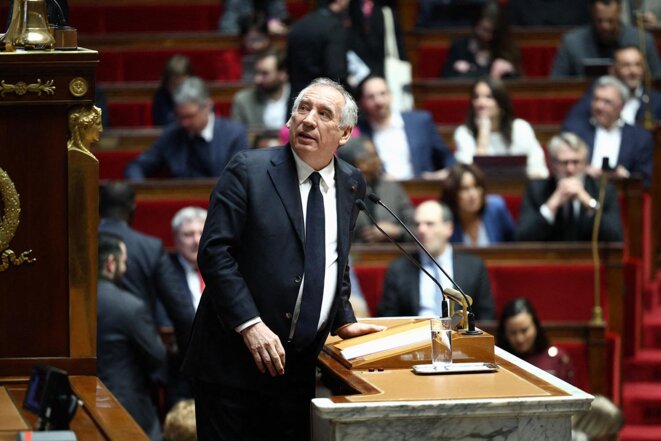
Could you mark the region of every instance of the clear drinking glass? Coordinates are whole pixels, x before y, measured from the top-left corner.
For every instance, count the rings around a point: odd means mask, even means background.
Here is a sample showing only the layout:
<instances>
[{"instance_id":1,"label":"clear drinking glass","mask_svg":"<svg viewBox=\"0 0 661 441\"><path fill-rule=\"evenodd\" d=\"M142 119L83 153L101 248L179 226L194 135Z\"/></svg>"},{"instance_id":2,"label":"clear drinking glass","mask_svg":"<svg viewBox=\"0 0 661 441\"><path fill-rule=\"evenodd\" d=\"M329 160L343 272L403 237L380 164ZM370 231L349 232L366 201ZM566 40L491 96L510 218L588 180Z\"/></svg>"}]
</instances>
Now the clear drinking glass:
<instances>
[{"instance_id":1,"label":"clear drinking glass","mask_svg":"<svg viewBox=\"0 0 661 441\"><path fill-rule=\"evenodd\" d=\"M431 331L432 353L432 363L435 369L442 369L452 364L452 329L451 318L431 318L430 323Z\"/></svg>"}]
</instances>

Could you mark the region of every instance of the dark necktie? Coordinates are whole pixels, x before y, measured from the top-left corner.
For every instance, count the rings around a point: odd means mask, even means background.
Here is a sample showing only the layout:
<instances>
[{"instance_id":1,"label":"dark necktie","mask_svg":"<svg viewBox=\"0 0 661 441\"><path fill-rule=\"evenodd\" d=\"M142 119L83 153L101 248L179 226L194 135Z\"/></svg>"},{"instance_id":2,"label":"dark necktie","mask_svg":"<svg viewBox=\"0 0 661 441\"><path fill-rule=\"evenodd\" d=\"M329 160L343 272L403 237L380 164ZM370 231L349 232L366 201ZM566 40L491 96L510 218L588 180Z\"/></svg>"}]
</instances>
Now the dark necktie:
<instances>
[{"instance_id":1,"label":"dark necktie","mask_svg":"<svg viewBox=\"0 0 661 441\"><path fill-rule=\"evenodd\" d=\"M323 200L319 185L321 176L317 172L313 172L309 178L311 185L307 203L306 220L305 254L304 271L304 283L299 314L294 335L294 342L296 349L300 350L304 349L312 343L316 335L323 295L325 268L325 218Z\"/></svg>"},{"instance_id":2,"label":"dark necktie","mask_svg":"<svg viewBox=\"0 0 661 441\"><path fill-rule=\"evenodd\" d=\"M194 135L189 141L189 149L187 157L188 175L190 177L201 177L212 176L209 172L209 167L206 152L210 147L204 138L198 135Z\"/></svg>"}]
</instances>

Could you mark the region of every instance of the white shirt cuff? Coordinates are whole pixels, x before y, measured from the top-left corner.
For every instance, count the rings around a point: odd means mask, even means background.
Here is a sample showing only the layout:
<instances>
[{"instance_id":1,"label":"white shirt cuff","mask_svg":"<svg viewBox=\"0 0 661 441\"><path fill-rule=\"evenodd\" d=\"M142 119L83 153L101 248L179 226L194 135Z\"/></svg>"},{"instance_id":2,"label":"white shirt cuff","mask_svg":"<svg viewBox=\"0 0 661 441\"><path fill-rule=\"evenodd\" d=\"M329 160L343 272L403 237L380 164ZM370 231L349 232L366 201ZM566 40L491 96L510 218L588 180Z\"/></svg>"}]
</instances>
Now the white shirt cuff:
<instances>
[{"instance_id":1,"label":"white shirt cuff","mask_svg":"<svg viewBox=\"0 0 661 441\"><path fill-rule=\"evenodd\" d=\"M256 317L252 319L247 321L240 325L234 328L237 333L240 333L247 328L257 323L262 322L261 318L260 317Z\"/></svg>"},{"instance_id":2,"label":"white shirt cuff","mask_svg":"<svg viewBox=\"0 0 661 441\"><path fill-rule=\"evenodd\" d=\"M542 204L544 205L541 205L539 210L541 215L542 215L549 224L552 225L555 223L555 217L549 208L546 204Z\"/></svg>"}]
</instances>

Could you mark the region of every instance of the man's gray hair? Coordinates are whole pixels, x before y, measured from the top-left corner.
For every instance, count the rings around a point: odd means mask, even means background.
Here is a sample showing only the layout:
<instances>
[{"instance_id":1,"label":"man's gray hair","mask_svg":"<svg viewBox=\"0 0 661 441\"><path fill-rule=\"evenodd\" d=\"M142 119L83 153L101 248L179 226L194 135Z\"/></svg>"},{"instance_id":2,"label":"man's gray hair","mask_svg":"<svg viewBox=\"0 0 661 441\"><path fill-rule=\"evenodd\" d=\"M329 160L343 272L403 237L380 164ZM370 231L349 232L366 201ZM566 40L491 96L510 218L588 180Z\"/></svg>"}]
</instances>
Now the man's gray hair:
<instances>
[{"instance_id":1,"label":"man's gray hair","mask_svg":"<svg viewBox=\"0 0 661 441\"><path fill-rule=\"evenodd\" d=\"M353 98L342 85L330 79L321 77L314 80L298 94L293 104L292 113L297 110L302 98L309 89L318 86L328 86L338 91L343 95L345 102L340 116L339 127L343 129L348 127L352 128L356 125L358 116L358 109L356 103Z\"/></svg>"},{"instance_id":2,"label":"man's gray hair","mask_svg":"<svg viewBox=\"0 0 661 441\"><path fill-rule=\"evenodd\" d=\"M630 96L629 90L625 84L620 80L614 76L609 75L605 75L598 78L595 83L594 88L610 87L614 87L618 91L621 98L623 104L627 102Z\"/></svg>"},{"instance_id":3,"label":"man's gray hair","mask_svg":"<svg viewBox=\"0 0 661 441\"><path fill-rule=\"evenodd\" d=\"M171 222L171 227L173 234L177 234L179 230L184 223L188 221L199 220L205 221L207 216L207 210L199 207L193 206L189 206L181 209L175 214Z\"/></svg>"},{"instance_id":4,"label":"man's gray hair","mask_svg":"<svg viewBox=\"0 0 661 441\"><path fill-rule=\"evenodd\" d=\"M587 156L588 148L586 143L577 135L571 132L561 132L550 139L547 145L547 149L551 158L556 159L557 157L557 150L563 146L566 146L575 151L584 151Z\"/></svg>"},{"instance_id":5,"label":"man's gray hair","mask_svg":"<svg viewBox=\"0 0 661 441\"><path fill-rule=\"evenodd\" d=\"M173 100L176 105L188 104L189 103L194 103L202 106L206 104L210 97L208 89L204 81L197 77L189 77L184 80L175 90L173 94Z\"/></svg>"}]
</instances>

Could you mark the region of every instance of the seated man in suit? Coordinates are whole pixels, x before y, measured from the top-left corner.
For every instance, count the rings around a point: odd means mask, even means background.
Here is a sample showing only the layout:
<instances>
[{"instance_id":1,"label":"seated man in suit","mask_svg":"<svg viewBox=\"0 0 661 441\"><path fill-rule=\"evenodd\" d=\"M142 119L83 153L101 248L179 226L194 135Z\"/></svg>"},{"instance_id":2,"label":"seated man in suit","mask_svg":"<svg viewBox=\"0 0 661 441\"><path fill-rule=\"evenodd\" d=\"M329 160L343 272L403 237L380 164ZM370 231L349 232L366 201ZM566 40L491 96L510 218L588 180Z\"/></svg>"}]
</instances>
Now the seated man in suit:
<instances>
[{"instance_id":1,"label":"seated man in suit","mask_svg":"<svg viewBox=\"0 0 661 441\"><path fill-rule=\"evenodd\" d=\"M169 176L177 178L194 178L219 176L224 167L235 153L248 147L247 133L244 127L236 123L214 115L213 104L205 83L198 77L188 77L175 90L173 97L177 122L166 127L161 135L151 147L126 166L125 174L126 178L139 180L157 175L165 171Z\"/></svg>"},{"instance_id":2,"label":"seated man in suit","mask_svg":"<svg viewBox=\"0 0 661 441\"><path fill-rule=\"evenodd\" d=\"M234 97L231 112L231 119L247 127L257 127L271 129L281 129L285 124L289 107L289 101L290 86L288 82L288 76L285 56L282 50L278 48L272 48L258 54L255 61L253 83L251 87L241 89Z\"/></svg>"},{"instance_id":3,"label":"seated man in suit","mask_svg":"<svg viewBox=\"0 0 661 441\"><path fill-rule=\"evenodd\" d=\"M440 136L431 115L425 111L391 112L391 93L385 80L380 77L370 77L361 84L360 106L364 118L358 122L361 133L372 139L384 167L386 176L391 179L404 180L416 177L443 178L445 170L455 162L454 156Z\"/></svg>"},{"instance_id":4,"label":"seated man in suit","mask_svg":"<svg viewBox=\"0 0 661 441\"><path fill-rule=\"evenodd\" d=\"M473 311L477 320L489 320L495 318L495 309L487 272L483 261L480 257L456 252L448 241L453 232L452 214L448 207L435 201L426 201L419 205L415 212L415 219L417 234L421 241L440 265L473 300ZM382 298L378 310L378 316L439 316L441 309L441 295L436 284L409 261L406 257L402 256L391 263L386 274ZM423 253L417 257L422 266L439 281L444 288L454 286Z\"/></svg>"},{"instance_id":5,"label":"seated man in suit","mask_svg":"<svg viewBox=\"0 0 661 441\"><path fill-rule=\"evenodd\" d=\"M122 277L126 270L127 256L127 247L117 235L101 233L98 240L98 292L97 315L97 362L98 376L140 426L149 436L152 441L162 440L158 417L150 396L148 379L165 361L165 350L153 323L150 311L143 301L119 287Z\"/></svg>"},{"instance_id":6,"label":"seated man in suit","mask_svg":"<svg viewBox=\"0 0 661 441\"><path fill-rule=\"evenodd\" d=\"M608 157L609 167L615 170L615 175L626 178L632 175L641 176L647 187L651 183L653 144L653 140L651 134L641 127L631 125L624 122L621 117L622 110L629 97L629 92L626 86L617 78L610 76L602 76L595 82L591 104L591 118L577 118L565 122L562 130L575 133L585 141L589 149L588 159L589 165L585 171L593 177L597 177L601 174L602 160Z\"/></svg>"},{"instance_id":7,"label":"seated man in suit","mask_svg":"<svg viewBox=\"0 0 661 441\"><path fill-rule=\"evenodd\" d=\"M572 133L564 132L553 137L547 144L554 175L544 180L534 180L529 183L521 206L518 227L514 238L519 241L591 241L594 219L598 204L599 183L586 173L588 149L584 141ZM601 222L599 229L599 240L604 241L621 241L623 237L619 205L615 189L607 183Z\"/></svg>"},{"instance_id":8,"label":"seated man in suit","mask_svg":"<svg viewBox=\"0 0 661 441\"><path fill-rule=\"evenodd\" d=\"M613 64L610 69L610 75L616 77L626 85L629 91L629 98L624 105L621 114L622 119L626 124L644 126L646 114L649 110L652 121L661 120L661 92L653 88L648 90L644 85L645 61L640 49L636 46L626 46L619 48L615 51ZM565 117L565 125L574 120L588 120L591 116L591 104L593 96L593 88L591 87L570 110Z\"/></svg>"},{"instance_id":9,"label":"seated man in suit","mask_svg":"<svg viewBox=\"0 0 661 441\"><path fill-rule=\"evenodd\" d=\"M637 28L621 23L621 0L590 0L591 18L591 24L579 27L568 32L563 38L552 68L551 77L555 78L585 76L585 68L586 60L593 59L612 59L614 51L619 47L639 44L639 34ZM653 37L647 30L644 34L647 62L653 78L661 76L661 63Z\"/></svg>"}]
</instances>

